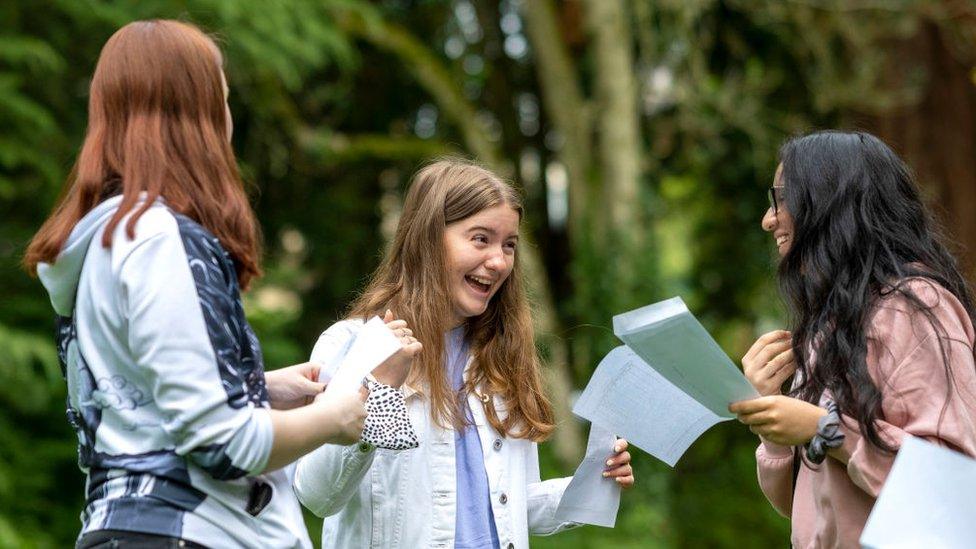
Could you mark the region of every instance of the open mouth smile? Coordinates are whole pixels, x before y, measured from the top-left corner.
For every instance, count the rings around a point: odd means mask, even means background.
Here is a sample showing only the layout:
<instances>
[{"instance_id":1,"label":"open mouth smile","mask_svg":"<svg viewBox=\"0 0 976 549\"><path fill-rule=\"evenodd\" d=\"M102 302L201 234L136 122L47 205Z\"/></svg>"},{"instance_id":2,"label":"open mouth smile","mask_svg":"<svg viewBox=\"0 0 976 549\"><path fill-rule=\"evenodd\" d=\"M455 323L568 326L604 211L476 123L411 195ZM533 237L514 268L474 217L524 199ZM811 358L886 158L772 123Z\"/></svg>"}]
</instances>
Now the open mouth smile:
<instances>
[{"instance_id":1,"label":"open mouth smile","mask_svg":"<svg viewBox=\"0 0 976 549\"><path fill-rule=\"evenodd\" d=\"M491 279L472 275L466 275L465 280L471 288L480 294L486 295L490 292L493 282Z\"/></svg>"}]
</instances>

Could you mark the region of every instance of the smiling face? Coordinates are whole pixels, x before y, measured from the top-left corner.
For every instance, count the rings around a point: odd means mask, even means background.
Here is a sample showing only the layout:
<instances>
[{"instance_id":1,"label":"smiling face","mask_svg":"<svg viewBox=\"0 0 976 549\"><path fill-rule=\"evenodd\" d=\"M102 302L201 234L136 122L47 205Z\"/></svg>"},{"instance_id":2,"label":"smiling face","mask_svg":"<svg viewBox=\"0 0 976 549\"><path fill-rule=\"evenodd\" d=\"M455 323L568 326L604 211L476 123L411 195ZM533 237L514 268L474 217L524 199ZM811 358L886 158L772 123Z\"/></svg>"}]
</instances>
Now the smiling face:
<instances>
[{"instance_id":1,"label":"smiling face","mask_svg":"<svg viewBox=\"0 0 976 549\"><path fill-rule=\"evenodd\" d=\"M781 163L777 168L774 178L773 186L778 189L777 212L770 206L763 217L761 224L764 231L772 233L780 257L784 257L791 247L794 230L793 218L787 208L784 200L785 184L782 173L783 167Z\"/></svg>"},{"instance_id":2,"label":"smiling face","mask_svg":"<svg viewBox=\"0 0 976 549\"><path fill-rule=\"evenodd\" d=\"M513 270L518 239L519 213L510 206L504 203L482 210L475 214L446 226L444 235L448 281L454 308L454 326L461 325L467 319L483 314L492 298Z\"/></svg>"}]
</instances>

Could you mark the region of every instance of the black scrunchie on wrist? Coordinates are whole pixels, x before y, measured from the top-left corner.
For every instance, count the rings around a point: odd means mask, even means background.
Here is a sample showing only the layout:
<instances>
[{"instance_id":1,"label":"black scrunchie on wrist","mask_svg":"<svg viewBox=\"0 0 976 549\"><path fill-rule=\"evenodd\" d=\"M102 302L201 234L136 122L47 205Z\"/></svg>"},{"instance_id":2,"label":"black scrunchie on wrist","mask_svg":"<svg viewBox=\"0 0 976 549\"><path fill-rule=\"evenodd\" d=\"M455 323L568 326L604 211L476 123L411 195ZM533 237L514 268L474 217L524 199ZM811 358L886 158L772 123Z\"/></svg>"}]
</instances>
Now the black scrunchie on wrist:
<instances>
[{"instance_id":1,"label":"black scrunchie on wrist","mask_svg":"<svg viewBox=\"0 0 976 549\"><path fill-rule=\"evenodd\" d=\"M813 463L818 464L823 462L829 449L838 448L843 444L845 436L841 429L841 421L836 403L830 400L826 402L828 413L819 419L817 432L814 436L806 445L806 456Z\"/></svg>"}]
</instances>

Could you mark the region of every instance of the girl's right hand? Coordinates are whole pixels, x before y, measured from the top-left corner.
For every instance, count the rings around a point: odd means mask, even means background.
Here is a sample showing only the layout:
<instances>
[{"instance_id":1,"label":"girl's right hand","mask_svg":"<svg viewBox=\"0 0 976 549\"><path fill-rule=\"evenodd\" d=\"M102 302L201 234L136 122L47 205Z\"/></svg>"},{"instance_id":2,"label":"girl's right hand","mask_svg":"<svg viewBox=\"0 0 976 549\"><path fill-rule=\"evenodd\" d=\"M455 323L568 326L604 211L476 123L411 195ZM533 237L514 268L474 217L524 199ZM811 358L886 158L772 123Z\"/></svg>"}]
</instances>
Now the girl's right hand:
<instances>
[{"instance_id":1,"label":"girl's right hand","mask_svg":"<svg viewBox=\"0 0 976 549\"><path fill-rule=\"evenodd\" d=\"M383 320L387 326L400 340L401 348L373 370L372 375L381 383L397 388L402 386L409 374L413 358L422 351L422 344L414 337L405 320L395 319L392 311L387 310Z\"/></svg>"},{"instance_id":2,"label":"girl's right hand","mask_svg":"<svg viewBox=\"0 0 976 549\"><path fill-rule=\"evenodd\" d=\"M334 435L328 438L327 442L332 444L343 445L353 444L359 441L361 437L367 412L364 406L364 397L358 393L347 393L336 390L335 394L320 393L315 399L313 405L322 406L324 412L328 414L328 419L334 423Z\"/></svg>"},{"instance_id":3,"label":"girl's right hand","mask_svg":"<svg viewBox=\"0 0 976 549\"><path fill-rule=\"evenodd\" d=\"M762 396L780 395L782 384L795 372L796 368L792 346L792 337L790 332L783 330L775 330L759 337L742 359L744 375L748 380Z\"/></svg>"}]
</instances>

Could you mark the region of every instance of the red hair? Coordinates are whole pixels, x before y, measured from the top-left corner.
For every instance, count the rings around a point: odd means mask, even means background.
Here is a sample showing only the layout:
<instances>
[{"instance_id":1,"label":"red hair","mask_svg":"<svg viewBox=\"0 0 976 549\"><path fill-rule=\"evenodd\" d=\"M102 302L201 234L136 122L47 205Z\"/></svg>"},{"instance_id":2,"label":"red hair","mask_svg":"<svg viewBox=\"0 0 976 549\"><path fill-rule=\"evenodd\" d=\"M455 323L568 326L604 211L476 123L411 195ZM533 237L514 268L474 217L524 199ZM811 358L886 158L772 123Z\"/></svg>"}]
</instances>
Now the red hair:
<instances>
[{"instance_id":1,"label":"red hair","mask_svg":"<svg viewBox=\"0 0 976 549\"><path fill-rule=\"evenodd\" d=\"M114 229L130 211L135 210L125 225L127 237L134 238L137 219L161 196L172 210L190 217L215 235L234 260L241 288L246 288L253 277L260 275L260 242L258 224L250 207L229 141L229 122L225 99L221 52L212 39L192 24L169 20L134 21L118 30L103 47L91 82L88 126L82 149L55 210L32 239L25 254L24 265L34 275L39 262L53 263L78 221L111 193L121 191L123 201L103 232L102 245L110 248Z\"/></svg>"}]
</instances>

